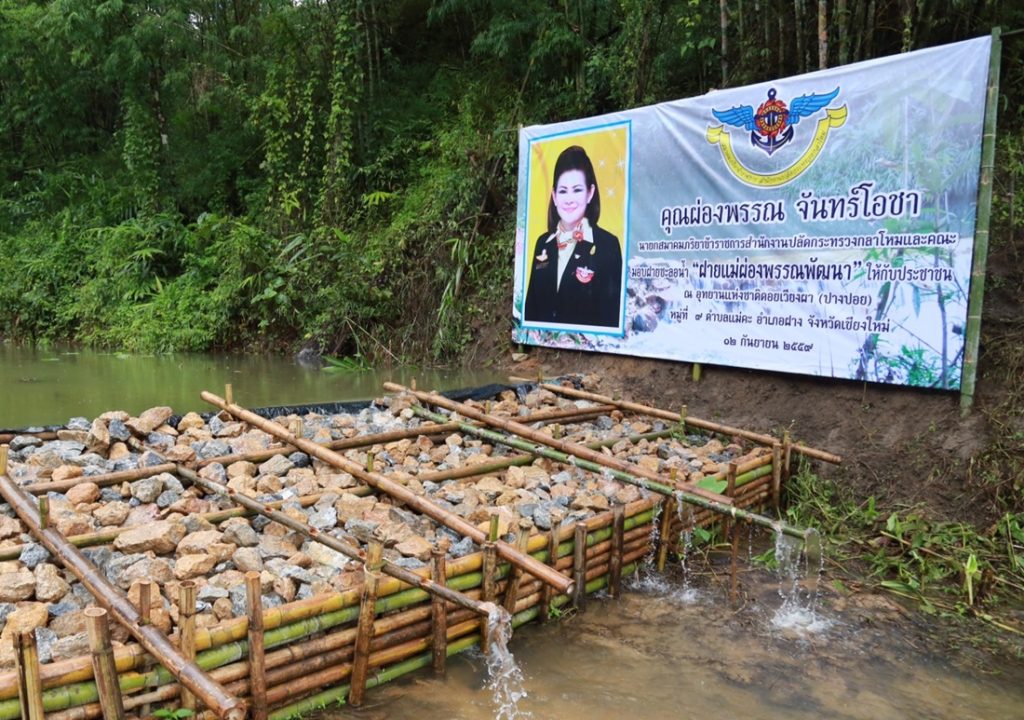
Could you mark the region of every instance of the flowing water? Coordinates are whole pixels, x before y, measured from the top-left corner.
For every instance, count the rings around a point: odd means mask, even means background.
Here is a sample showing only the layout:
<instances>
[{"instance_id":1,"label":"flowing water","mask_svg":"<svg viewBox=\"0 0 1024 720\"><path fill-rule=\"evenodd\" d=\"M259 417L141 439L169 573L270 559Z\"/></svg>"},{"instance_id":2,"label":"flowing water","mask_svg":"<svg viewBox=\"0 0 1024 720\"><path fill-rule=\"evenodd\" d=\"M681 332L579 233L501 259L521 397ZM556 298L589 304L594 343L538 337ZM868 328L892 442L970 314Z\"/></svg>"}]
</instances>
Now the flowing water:
<instances>
[{"instance_id":1,"label":"flowing water","mask_svg":"<svg viewBox=\"0 0 1024 720\"><path fill-rule=\"evenodd\" d=\"M62 348L32 348L0 342L0 429L66 423L71 416L93 417L105 411L117 409L135 413L156 405L169 405L178 413L209 410L198 396L203 389L222 395L225 384L232 383L235 401L249 407L363 400L382 395L382 383L389 380L407 384L415 377L418 388L445 390L507 381L506 377L483 371L440 371L402 367L379 370L332 372L301 366L288 357L221 354L132 355Z\"/></svg>"}]
</instances>

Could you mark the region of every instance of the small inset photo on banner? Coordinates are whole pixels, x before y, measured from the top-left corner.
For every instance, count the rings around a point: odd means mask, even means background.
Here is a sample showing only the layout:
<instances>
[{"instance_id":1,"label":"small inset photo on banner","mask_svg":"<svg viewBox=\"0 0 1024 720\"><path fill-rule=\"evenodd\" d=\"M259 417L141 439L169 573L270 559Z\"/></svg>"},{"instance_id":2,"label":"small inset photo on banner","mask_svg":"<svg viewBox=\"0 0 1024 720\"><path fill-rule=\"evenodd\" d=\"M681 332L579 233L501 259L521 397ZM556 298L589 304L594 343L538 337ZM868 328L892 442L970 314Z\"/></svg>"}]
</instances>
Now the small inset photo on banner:
<instances>
[{"instance_id":1,"label":"small inset photo on banner","mask_svg":"<svg viewBox=\"0 0 1024 720\"><path fill-rule=\"evenodd\" d=\"M529 143L527 181L527 240L521 277L525 288L523 323L524 328L623 335L625 255L627 226L630 123L618 123L535 139Z\"/></svg>"}]
</instances>

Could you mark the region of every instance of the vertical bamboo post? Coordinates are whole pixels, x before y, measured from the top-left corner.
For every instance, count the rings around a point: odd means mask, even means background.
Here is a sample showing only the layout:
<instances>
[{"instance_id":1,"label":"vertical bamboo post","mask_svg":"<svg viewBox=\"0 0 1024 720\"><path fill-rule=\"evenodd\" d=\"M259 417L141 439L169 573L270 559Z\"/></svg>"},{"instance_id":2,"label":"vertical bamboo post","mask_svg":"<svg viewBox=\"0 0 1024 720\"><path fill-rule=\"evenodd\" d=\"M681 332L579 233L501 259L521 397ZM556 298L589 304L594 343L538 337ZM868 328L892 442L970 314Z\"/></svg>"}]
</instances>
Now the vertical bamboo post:
<instances>
[{"instance_id":1,"label":"vertical bamboo post","mask_svg":"<svg viewBox=\"0 0 1024 720\"><path fill-rule=\"evenodd\" d=\"M19 696L21 707L21 717L27 720L44 720L44 714L42 698L42 688L37 645L34 630L14 633L13 638L15 653L15 660L19 686Z\"/></svg>"},{"instance_id":2,"label":"vertical bamboo post","mask_svg":"<svg viewBox=\"0 0 1024 720\"><path fill-rule=\"evenodd\" d=\"M0 476L6 475L7 469L9 446L7 445L0 445Z\"/></svg>"},{"instance_id":3,"label":"vertical bamboo post","mask_svg":"<svg viewBox=\"0 0 1024 720\"><path fill-rule=\"evenodd\" d=\"M731 538L730 575L730 602L735 605L738 598L738 570L739 528L738 523L725 518L726 536ZM730 462L728 466L726 495L734 498L736 490L736 479L738 466L736 462Z\"/></svg>"},{"instance_id":4,"label":"vertical bamboo post","mask_svg":"<svg viewBox=\"0 0 1024 720\"><path fill-rule=\"evenodd\" d=\"M552 586L544 582L541 593L541 609L540 622L545 623L550 619L551 603L554 593ZM556 529L551 528L548 538L548 563L551 567L555 567L558 559L558 533Z\"/></svg>"},{"instance_id":5,"label":"vertical bamboo post","mask_svg":"<svg viewBox=\"0 0 1024 720\"><path fill-rule=\"evenodd\" d=\"M494 602L497 594L497 548L496 543L498 536L500 520L498 514L491 514L488 539L484 544L482 550L482 594L481 601L486 602ZM485 656L490 652L490 625L488 617L481 617L480 623L481 635L481 651Z\"/></svg>"},{"instance_id":6,"label":"vertical bamboo post","mask_svg":"<svg viewBox=\"0 0 1024 720\"><path fill-rule=\"evenodd\" d=\"M701 378L702 368L701 363L694 363L692 367L692 378L693 382L699 382Z\"/></svg>"},{"instance_id":7,"label":"vertical bamboo post","mask_svg":"<svg viewBox=\"0 0 1024 720\"><path fill-rule=\"evenodd\" d=\"M776 515L780 515L781 497L782 457L782 447L780 441L774 441L772 447L772 500Z\"/></svg>"},{"instance_id":8,"label":"vertical bamboo post","mask_svg":"<svg viewBox=\"0 0 1024 720\"><path fill-rule=\"evenodd\" d=\"M785 482L789 480L791 475L791 465L792 443L789 431L787 430L783 433L782 452L782 481Z\"/></svg>"},{"instance_id":9,"label":"vertical bamboo post","mask_svg":"<svg viewBox=\"0 0 1024 720\"><path fill-rule=\"evenodd\" d=\"M522 569L516 566L511 566L509 578L506 588L503 605L510 615L514 614L523 573ZM517 529L516 536L516 546L519 551L524 553L528 552L529 530L520 525Z\"/></svg>"},{"instance_id":10,"label":"vertical bamboo post","mask_svg":"<svg viewBox=\"0 0 1024 720\"><path fill-rule=\"evenodd\" d=\"M367 453L366 464L366 472L374 472L375 458L375 453L371 451Z\"/></svg>"},{"instance_id":11,"label":"vertical bamboo post","mask_svg":"<svg viewBox=\"0 0 1024 720\"><path fill-rule=\"evenodd\" d=\"M686 432L686 420L688 413L688 406L685 404L681 406L679 423L680 427L680 433L685 436Z\"/></svg>"},{"instance_id":12,"label":"vertical bamboo post","mask_svg":"<svg viewBox=\"0 0 1024 720\"><path fill-rule=\"evenodd\" d=\"M189 660L194 660L196 652L196 609L197 591L195 581L191 580L185 580L180 583L179 590L179 616L180 650L182 655ZM196 710L196 702L195 695L182 685L180 698L182 708L189 710Z\"/></svg>"},{"instance_id":13,"label":"vertical bamboo post","mask_svg":"<svg viewBox=\"0 0 1024 720\"><path fill-rule=\"evenodd\" d=\"M151 620L152 590L152 585L151 581L145 580L139 581L139 591L138 610L140 618L138 623L141 625L150 624Z\"/></svg>"},{"instance_id":14,"label":"vertical bamboo post","mask_svg":"<svg viewBox=\"0 0 1024 720\"><path fill-rule=\"evenodd\" d=\"M432 643L433 665L435 672L440 673L445 672L447 652L447 603L443 598L435 594L432 598L432 626L433 638ZM432 551L432 580L439 585L447 585L446 568L446 556L450 543L446 537L441 537Z\"/></svg>"},{"instance_id":15,"label":"vertical bamboo post","mask_svg":"<svg viewBox=\"0 0 1024 720\"><path fill-rule=\"evenodd\" d=\"M587 537L587 527L585 522L579 520L574 527L574 550L573 569L575 585L574 590L574 604L579 612L584 612L586 608L586 559Z\"/></svg>"},{"instance_id":16,"label":"vertical bamboo post","mask_svg":"<svg viewBox=\"0 0 1024 720\"><path fill-rule=\"evenodd\" d=\"M997 27L992 29L992 38L983 134L981 168L978 190L977 215L969 295L962 370L960 407L962 417L970 413L974 400L986 269L989 243L995 148L1001 61L1001 28Z\"/></svg>"},{"instance_id":17,"label":"vertical bamboo post","mask_svg":"<svg viewBox=\"0 0 1024 720\"><path fill-rule=\"evenodd\" d=\"M378 585L382 563L383 544L375 542L368 547L364 569L364 578L355 645L348 704L356 708L362 704L366 683L370 651L370 642L372 638Z\"/></svg>"},{"instance_id":18,"label":"vertical bamboo post","mask_svg":"<svg viewBox=\"0 0 1024 720\"><path fill-rule=\"evenodd\" d=\"M225 386L224 393L225 401L229 404L233 404L233 388L232 384L228 383Z\"/></svg>"},{"instance_id":19,"label":"vertical bamboo post","mask_svg":"<svg viewBox=\"0 0 1024 720\"><path fill-rule=\"evenodd\" d=\"M264 631L261 582L259 571L250 571L245 574L246 608L248 619L247 631L251 696L252 694L251 715L254 720L266 720L268 712L267 701L267 681L266 677Z\"/></svg>"},{"instance_id":20,"label":"vertical bamboo post","mask_svg":"<svg viewBox=\"0 0 1024 720\"><path fill-rule=\"evenodd\" d=\"M124 720L125 714L110 636L107 612L104 608L88 607L84 613L92 662L102 714L106 720ZM188 691L182 689L183 694Z\"/></svg>"},{"instance_id":21,"label":"vertical bamboo post","mask_svg":"<svg viewBox=\"0 0 1024 720\"><path fill-rule=\"evenodd\" d=\"M671 529L672 519L676 512L676 500L672 497L668 497L663 501L661 513L661 520L659 528L659 546L657 562L657 568L658 572L664 572L666 564L669 545L668 539Z\"/></svg>"},{"instance_id":22,"label":"vertical bamboo post","mask_svg":"<svg viewBox=\"0 0 1024 720\"><path fill-rule=\"evenodd\" d=\"M612 542L609 573L609 594L614 598L619 598L621 590L621 577L624 537L625 508L621 505L616 505L613 510Z\"/></svg>"},{"instance_id":23,"label":"vertical bamboo post","mask_svg":"<svg viewBox=\"0 0 1024 720\"><path fill-rule=\"evenodd\" d=\"M39 525L41 530L45 530L48 528L49 514L49 503L47 495L41 495L38 499L38 503Z\"/></svg>"}]
</instances>

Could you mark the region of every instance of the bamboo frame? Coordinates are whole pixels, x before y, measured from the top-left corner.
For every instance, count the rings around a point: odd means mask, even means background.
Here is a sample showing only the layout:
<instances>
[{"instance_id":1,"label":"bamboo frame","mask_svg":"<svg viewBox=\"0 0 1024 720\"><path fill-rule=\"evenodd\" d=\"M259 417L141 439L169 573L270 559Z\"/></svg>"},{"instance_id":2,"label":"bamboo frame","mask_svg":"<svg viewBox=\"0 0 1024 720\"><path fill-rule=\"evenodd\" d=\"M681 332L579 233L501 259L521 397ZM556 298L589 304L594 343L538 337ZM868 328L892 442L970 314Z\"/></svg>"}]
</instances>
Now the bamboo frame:
<instances>
[{"instance_id":1,"label":"bamboo frame","mask_svg":"<svg viewBox=\"0 0 1024 720\"><path fill-rule=\"evenodd\" d=\"M194 661L196 654L196 622L195 618L196 610L197 592L196 583L192 580L183 580L179 587L179 645L183 656L188 659ZM181 689L181 706L186 709L195 711L196 707L196 697L186 688Z\"/></svg>"},{"instance_id":2,"label":"bamboo frame","mask_svg":"<svg viewBox=\"0 0 1024 720\"><path fill-rule=\"evenodd\" d=\"M369 663L370 639L373 633L377 592L382 564L383 544L373 542L368 549L354 651L351 675L351 687L348 700L350 705L357 707L361 705L365 688Z\"/></svg>"},{"instance_id":3,"label":"bamboo frame","mask_svg":"<svg viewBox=\"0 0 1024 720\"><path fill-rule=\"evenodd\" d=\"M252 698L251 713L253 720L267 720L267 683L265 659L265 645L262 600L260 581L260 572L250 571L245 574L246 610L248 618L248 626L247 630L250 688Z\"/></svg>"},{"instance_id":4,"label":"bamboo frame","mask_svg":"<svg viewBox=\"0 0 1024 720\"><path fill-rule=\"evenodd\" d=\"M228 405L220 398L205 391L201 395L204 401L216 406L270 434L301 449L308 454L343 470L427 516L479 544L485 541L485 534L463 519L451 513L384 476L378 473L367 472L349 459L309 441L299 439L279 426L237 405ZM497 551L505 560L522 565L527 572L555 585L562 593L571 590L571 582L566 578L550 572L544 565L521 553L505 543L498 541Z\"/></svg>"},{"instance_id":5,"label":"bamboo frame","mask_svg":"<svg viewBox=\"0 0 1024 720\"><path fill-rule=\"evenodd\" d=\"M118 682L106 610L90 606L84 612L88 637L99 698L104 717L113 720L124 720L125 712ZM40 692L40 704L42 699Z\"/></svg>"},{"instance_id":6,"label":"bamboo frame","mask_svg":"<svg viewBox=\"0 0 1024 720\"><path fill-rule=\"evenodd\" d=\"M44 720L44 715L38 651L34 629L15 633L12 639L14 644L16 669L19 680L19 698L22 717L28 720Z\"/></svg>"},{"instance_id":7,"label":"bamboo frame","mask_svg":"<svg viewBox=\"0 0 1024 720\"><path fill-rule=\"evenodd\" d=\"M675 422L679 421L679 414L637 403L615 400L606 396L548 383L543 383L541 387L557 394L608 404L616 405L620 410L629 411ZM685 424L719 434L742 437L770 447L776 440L771 436L758 433L693 417L688 415L684 420ZM841 464L843 458L832 453L802 445L794 445L793 450L805 456L835 464Z\"/></svg>"},{"instance_id":8,"label":"bamboo frame","mask_svg":"<svg viewBox=\"0 0 1024 720\"><path fill-rule=\"evenodd\" d=\"M135 638L147 651L155 657L183 684L226 720L243 720L245 713L244 705L207 676L196 664L185 659L153 625L140 625L138 613L125 596L104 577L81 553L53 528L41 529L35 511L28 499L7 476L0 476L0 493L31 532L49 552L77 577L99 603L105 607Z\"/></svg>"}]
</instances>

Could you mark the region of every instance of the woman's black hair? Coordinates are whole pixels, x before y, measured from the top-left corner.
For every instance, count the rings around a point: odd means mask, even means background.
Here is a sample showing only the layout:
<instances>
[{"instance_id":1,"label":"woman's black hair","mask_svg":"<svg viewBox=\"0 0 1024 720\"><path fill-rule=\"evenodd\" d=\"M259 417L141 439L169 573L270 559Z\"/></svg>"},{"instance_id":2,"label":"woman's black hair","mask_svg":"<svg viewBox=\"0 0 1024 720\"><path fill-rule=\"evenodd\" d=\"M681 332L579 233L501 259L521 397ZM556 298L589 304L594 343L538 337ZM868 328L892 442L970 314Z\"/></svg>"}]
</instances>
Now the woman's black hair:
<instances>
[{"instance_id":1,"label":"woman's black hair","mask_svg":"<svg viewBox=\"0 0 1024 720\"><path fill-rule=\"evenodd\" d=\"M567 171L578 170L583 172L586 180L587 188L594 187L593 197L586 207L585 216L592 227L597 225L600 214L600 194L593 166L585 150L579 146L571 146L563 151L558 157L554 168L552 189L556 188L559 177ZM555 232L559 221L559 216L552 196L549 200L548 221L548 232Z\"/></svg>"}]
</instances>

